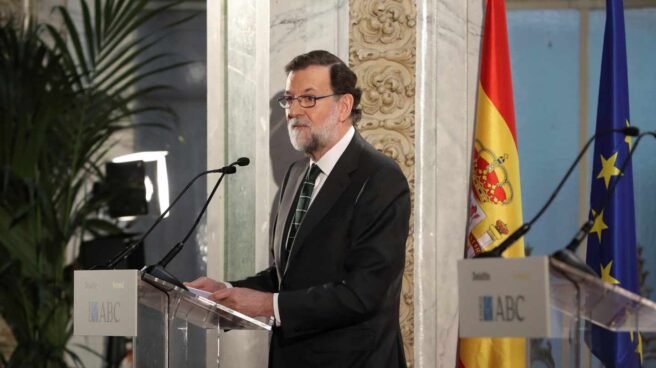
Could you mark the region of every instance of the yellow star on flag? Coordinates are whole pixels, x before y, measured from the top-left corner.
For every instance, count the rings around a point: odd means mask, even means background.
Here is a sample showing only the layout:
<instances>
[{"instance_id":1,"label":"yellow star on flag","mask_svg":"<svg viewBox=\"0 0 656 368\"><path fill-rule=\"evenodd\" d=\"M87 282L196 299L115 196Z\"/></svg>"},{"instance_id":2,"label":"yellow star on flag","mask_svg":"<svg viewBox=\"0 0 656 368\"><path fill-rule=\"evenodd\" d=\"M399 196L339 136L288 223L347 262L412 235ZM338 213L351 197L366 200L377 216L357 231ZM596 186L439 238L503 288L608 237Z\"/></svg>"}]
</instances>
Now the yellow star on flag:
<instances>
[{"instance_id":1,"label":"yellow star on flag","mask_svg":"<svg viewBox=\"0 0 656 368\"><path fill-rule=\"evenodd\" d=\"M608 228L608 227L604 222L603 220L604 214L602 209L600 216L596 216L597 212L593 209L592 212L593 218L595 218L593 225L590 231L590 233L597 233L598 239L601 244L601 241L602 231Z\"/></svg>"},{"instance_id":2,"label":"yellow star on flag","mask_svg":"<svg viewBox=\"0 0 656 368\"><path fill-rule=\"evenodd\" d=\"M625 141L627 144L629 148L629 152L631 152L632 148L632 137L628 135L625 136ZM626 127L629 127L630 125L628 119L626 121Z\"/></svg>"},{"instance_id":3,"label":"yellow star on flag","mask_svg":"<svg viewBox=\"0 0 656 368\"><path fill-rule=\"evenodd\" d=\"M603 178L605 183L606 189L608 189L609 183L612 176L616 176L620 174L620 171L615 165L617 159L618 153L616 152L606 160L603 156L604 155L600 155L602 168L597 177L597 179Z\"/></svg>"},{"instance_id":4,"label":"yellow star on flag","mask_svg":"<svg viewBox=\"0 0 656 368\"><path fill-rule=\"evenodd\" d=\"M643 343L641 334L637 331L638 341L636 345L636 349L634 351L639 354L640 358L641 364L643 364ZM633 333L631 330L630 335L630 339L632 343L634 340Z\"/></svg>"},{"instance_id":5,"label":"yellow star on flag","mask_svg":"<svg viewBox=\"0 0 656 368\"><path fill-rule=\"evenodd\" d=\"M611 270L613 261L611 260L606 266L600 265L601 271L601 277L602 281L613 284L619 284L620 282L611 275Z\"/></svg>"}]
</instances>

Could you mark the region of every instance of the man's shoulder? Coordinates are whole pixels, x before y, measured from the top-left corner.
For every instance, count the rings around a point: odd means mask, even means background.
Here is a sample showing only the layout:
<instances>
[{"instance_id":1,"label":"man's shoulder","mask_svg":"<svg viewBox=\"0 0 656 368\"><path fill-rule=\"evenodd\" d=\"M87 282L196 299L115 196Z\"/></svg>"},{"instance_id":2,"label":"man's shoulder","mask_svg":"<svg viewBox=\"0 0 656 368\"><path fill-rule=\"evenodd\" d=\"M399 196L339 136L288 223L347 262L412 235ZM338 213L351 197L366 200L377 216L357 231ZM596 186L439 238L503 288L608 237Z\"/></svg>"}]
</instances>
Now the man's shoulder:
<instances>
[{"instance_id":1,"label":"man's shoulder","mask_svg":"<svg viewBox=\"0 0 656 368\"><path fill-rule=\"evenodd\" d=\"M381 170L388 173L391 172L402 173L401 169L398 163L390 157L377 149L362 137L361 136L362 145L361 162L361 166L373 168L375 170Z\"/></svg>"}]
</instances>

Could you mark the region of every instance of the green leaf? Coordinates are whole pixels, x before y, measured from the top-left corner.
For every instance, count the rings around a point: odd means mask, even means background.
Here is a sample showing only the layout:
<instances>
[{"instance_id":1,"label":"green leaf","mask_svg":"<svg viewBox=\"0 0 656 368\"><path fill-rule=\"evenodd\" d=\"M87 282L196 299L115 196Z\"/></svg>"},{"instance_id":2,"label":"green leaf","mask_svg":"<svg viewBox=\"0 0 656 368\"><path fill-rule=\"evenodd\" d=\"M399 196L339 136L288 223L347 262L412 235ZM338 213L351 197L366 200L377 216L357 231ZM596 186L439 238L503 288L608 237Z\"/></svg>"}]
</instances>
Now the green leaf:
<instances>
[{"instance_id":1,"label":"green leaf","mask_svg":"<svg viewBox=\"0 0 656 368\"><path fill-rule=\"evenodd\" d=\"M89 77L88 63L84 52L82 46L79 34L69 13L65 7L59 6L57 8L64 21L65 26L68 33L74 46L74 50L76 54L76 62L77 66L82 70L82 80L88 79Z\"/></svg>"},{"instance_id":2,"label":"green leaf","mask_svg":"<svg viewBox=\"0 0 656 368\"><path fill-rule=\"evenodd\" d=\"M80 4L82 11L84 29L86 36L86 42L90 65L95 65L95 34L94 29L91 24L92 22L91 15L89 11L89 8L85 0L80 0Z\"/></svg>"},{"instance_id":3,"label":"green leaf","mask_svg":"<svg viewBox=\"0 0 656 368\"><path fill-rule=\"evenodd\" d=\"M94 5L94 9L95 21L94 26L96 31L94 40L95 44L95 49L100 49L102 40L101 36L103 32L104 27L103 26L102 9L103 9L102 5L101 0L95 0ZM106 3L110 3L110 1L106 1Z\"/></svg>"},{"instance_id":4,"label":"green leaf","mask_svg":"<svg viewBox=\"0 0 656 368\"><path fill-rule=\"evenodd\" d=\"M113 87L113 91L112 96L117 96L120 92L124 90L129 86L135 85L137 82L142 80L150 76L156 75L166 71L182 67L191 63L189 62L179 62L177 63L169 64L169 65L151 70L147 72L134 76L126 81L122 84L115 87Z\"/></svg>"}]
</instances>

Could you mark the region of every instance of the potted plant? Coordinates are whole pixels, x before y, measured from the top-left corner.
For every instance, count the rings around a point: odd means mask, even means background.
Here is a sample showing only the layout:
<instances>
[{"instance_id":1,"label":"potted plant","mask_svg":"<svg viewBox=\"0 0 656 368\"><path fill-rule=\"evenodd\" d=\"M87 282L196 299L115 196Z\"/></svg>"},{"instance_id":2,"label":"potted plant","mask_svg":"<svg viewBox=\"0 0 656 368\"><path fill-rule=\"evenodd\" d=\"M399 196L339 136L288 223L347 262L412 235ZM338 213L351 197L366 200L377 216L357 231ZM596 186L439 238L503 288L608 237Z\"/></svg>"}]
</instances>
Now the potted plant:
<instances>
[{"instance_id":1,"label":"potted plant","mask_svg":"<svg viewBox=\"0 0 656 368\"><path fill-rule=\"evenodd\" d=\"M83 232L98 234L119 231L114 224L96 217L97 211L108 199L90 195L89 183L102 177L101 166L110 147L115 133L121 130L154 124L131 122L133 117L146 111L159 110L175 115L164 106L141 104L140 99L168 86L146 82L153 76L184 64L167 62L164 54L149 55L150 48L161 40L161 33L137 34L139 27L177 3L169 2L148 6L148 0L94 0L91 8L87 0L81 0L82 24L77 27L67 7L57 7L54 12L61 17L63 28L28 21L29 26L18 28L10 22L0 27L0 315L7 322L16 341L15 349L8 360L0 354L0 367L65 367L67 359L80 366L82 361L67 347L72 332L72 264L66 256L67 247L81 239Z\"/></svg>"}]
</instances>

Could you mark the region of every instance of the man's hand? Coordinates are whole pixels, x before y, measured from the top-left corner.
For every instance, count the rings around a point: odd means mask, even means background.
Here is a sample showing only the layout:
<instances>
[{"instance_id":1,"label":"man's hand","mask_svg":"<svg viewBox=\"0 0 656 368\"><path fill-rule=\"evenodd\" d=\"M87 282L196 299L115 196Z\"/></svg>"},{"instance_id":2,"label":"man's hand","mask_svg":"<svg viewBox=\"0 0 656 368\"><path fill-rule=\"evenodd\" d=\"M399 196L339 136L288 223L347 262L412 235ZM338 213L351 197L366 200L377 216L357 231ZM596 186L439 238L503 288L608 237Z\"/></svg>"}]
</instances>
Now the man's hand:
<instances>
[{"instance_id":1,"label":"man's hand","mask_svg":"<svg viewBox=\"0 0 656 368\"><path fill-rule=\"evenodd\" d=\"M226 288L214 292L211 298L223 305L252 317L268 317L273 316L273 293L262 292L246 288Z\"/></svg>"},{"instance_id":2,"label":"man's hand","mask_svg":"<svg viewBox=\"0 0 656 368\"><path fill-rule=\"evenodd\" d=\"M193 281L184 283L185 286L203 290L208 292L213 293L219 290L227 288L225 284L212 279L207 277L200 277Z\"/></svg>"}]
</instances>

